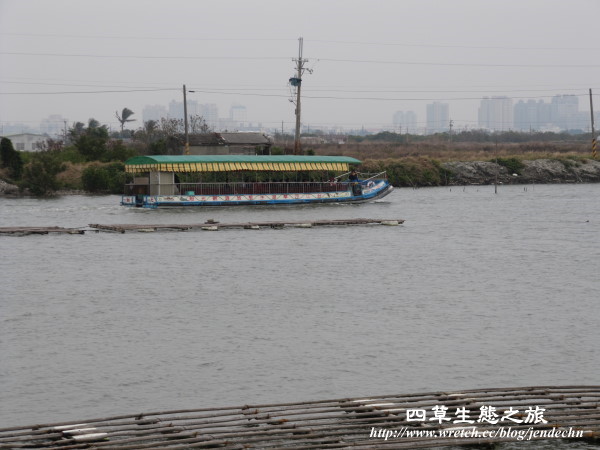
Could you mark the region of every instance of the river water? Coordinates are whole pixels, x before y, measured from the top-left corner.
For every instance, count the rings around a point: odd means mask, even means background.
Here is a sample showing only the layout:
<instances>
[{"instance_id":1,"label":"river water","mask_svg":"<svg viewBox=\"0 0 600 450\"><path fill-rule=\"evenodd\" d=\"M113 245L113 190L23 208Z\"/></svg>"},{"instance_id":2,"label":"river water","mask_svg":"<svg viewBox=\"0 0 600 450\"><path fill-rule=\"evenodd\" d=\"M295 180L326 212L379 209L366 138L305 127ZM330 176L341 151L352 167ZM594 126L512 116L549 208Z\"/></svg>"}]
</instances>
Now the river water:
<instances>
[{"instance_id":1,"label":"river water","mask_svg":"<svg viewBox=\"0 0 600 450\"><path fill-rule=\"evenodd\" d=\"M200 223L210 219L226 222L359 218L406 219L397 227L373 226L139 233L92 233L82 235L0 236L0 427L173 409L210 407L447 390L536 385L600 384L600 344L600 184L500 186L496 195L493 186L413 189L398 189L380 202L358 205L149 210L122 208L118 196L69 196L48 200L0 198L0 225L85 227L89 223Z\"/></svg>"}]
</instances>

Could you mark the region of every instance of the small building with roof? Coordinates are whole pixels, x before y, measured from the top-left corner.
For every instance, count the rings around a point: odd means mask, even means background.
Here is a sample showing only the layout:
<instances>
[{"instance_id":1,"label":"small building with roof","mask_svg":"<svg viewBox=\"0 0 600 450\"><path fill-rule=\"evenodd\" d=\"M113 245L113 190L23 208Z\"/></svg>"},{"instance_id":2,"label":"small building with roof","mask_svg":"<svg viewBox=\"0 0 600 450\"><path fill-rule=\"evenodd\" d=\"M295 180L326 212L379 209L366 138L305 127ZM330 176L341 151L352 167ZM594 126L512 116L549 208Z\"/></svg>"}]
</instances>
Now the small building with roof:
<instances>
[{"instance_id":1,"label":"small building with roof","mask_svg":"<svg viewBox=\"0 0 600 450\"><path fill-rule=\"evenodd\" d=\"M42 146L44 142L48 139L47 135L36 134L32 133L21 133L11 135L3 136L11 141L15 150L20 151L36 152L42 150Z\"/></svg>"}]
</instances>

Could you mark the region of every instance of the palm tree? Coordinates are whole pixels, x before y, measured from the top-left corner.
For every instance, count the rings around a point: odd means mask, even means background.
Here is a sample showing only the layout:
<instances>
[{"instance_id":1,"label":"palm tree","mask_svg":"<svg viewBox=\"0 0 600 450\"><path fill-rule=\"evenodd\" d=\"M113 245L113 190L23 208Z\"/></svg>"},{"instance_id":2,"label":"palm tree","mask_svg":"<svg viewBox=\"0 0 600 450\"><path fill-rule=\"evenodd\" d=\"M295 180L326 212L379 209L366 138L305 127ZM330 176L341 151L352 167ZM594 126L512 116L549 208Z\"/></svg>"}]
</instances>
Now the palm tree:
<instances>
[{"instance_id":1,"label":"palm tree","mask_svg":"<svg viewBox=\"0 0 600 450\"><path fill-rule=\"evenodd\" d=\"M117 110L115 114L121 125L121 135L123 135L124 128L124 124L127 122L135 121L135 119L131 119L128 117L131 117L134 113L134 112L127 108L124 108L120 116Z\"/></svg>"},{"instance_id":2,"label":"palm tree","mask_svg":"<svg viewBox=\"0 0 600 450\"><path fill-rule=\"evenodd\" d=\"M145 122L144 123L144 129L147 134L150 135L154 134L157 131L158 127L158 122L154 120L149 120Z\"/></svg>"},{"instance_id":3,"label":"palm tree","mask_svg":"<svg viewBox=\"0 0 600 450\"><path fill-rule=\"evenodd\" d=\"M156 134L158 130L158 122L154 120L149 120L145 122L144 121L144 125L142 129L136 133L136 136L146 142L147 144L153 141Z\"/></svg>"}]
</instances>

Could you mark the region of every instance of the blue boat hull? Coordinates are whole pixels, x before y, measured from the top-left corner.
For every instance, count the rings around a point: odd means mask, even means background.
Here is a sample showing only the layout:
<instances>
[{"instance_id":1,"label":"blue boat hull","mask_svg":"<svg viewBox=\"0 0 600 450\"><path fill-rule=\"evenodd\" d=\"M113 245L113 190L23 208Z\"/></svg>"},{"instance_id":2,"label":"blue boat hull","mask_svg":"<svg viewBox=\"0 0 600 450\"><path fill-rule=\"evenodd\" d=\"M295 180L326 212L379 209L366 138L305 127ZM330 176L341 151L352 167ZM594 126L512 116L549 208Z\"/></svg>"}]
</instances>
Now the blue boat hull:
<instances>
[{"instance_id":1,"label":"blue boat hull","mask_svg":"<svg viewBox=\"0 0 600 450\"><path fill-rule=\"evenodd\" d=\"M285 205L318 203L358 203L371 201L382 198L389 194L394 189L385 179L363 184L361 183L359 195L355 195L351 185L348 191L305 193L275 193L255 195L244 194L222 195L127 195L122 196L121 205L128 206L150 208L181 206L230 206L253 205Z\"/></svg>"}]
</instances>

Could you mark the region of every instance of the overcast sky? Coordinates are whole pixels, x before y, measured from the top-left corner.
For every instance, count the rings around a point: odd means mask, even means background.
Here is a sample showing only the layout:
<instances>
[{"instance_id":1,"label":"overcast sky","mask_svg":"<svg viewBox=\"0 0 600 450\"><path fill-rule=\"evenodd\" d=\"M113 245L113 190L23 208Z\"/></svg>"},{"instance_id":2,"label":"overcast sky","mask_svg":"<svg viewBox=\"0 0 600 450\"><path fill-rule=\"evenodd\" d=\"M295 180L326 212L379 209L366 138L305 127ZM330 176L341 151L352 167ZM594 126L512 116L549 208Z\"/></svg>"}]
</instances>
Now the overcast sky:
<instances>
[{"instance_id":1,"label":"overcast sky","mask_svg":"<svg viewBox=\"0 0 600 450\"><path fill-rule=\"evenodd\" d=\"M127 107L135 111L130 129L141 126L143 106L182 100L182 84L194 91L187 100L217 104L220 117L227 117L232 103L247 107L247 120L264 126L293 129L295 118L287 79L294 75L299 37L303 36L306 67L314 71L303 75L302 123L307 125L375 128L391 124L394 111L415 110L419 122L425 123L425 105L434 101L450 103L450 115L457 128L476 127L479 98L504 94L515 99L546 99L558 94L578 94L580 109L589 111L588 88L600 95L600 0L223 0L213 1L171 0L167 1L117 0L0 0L0 124L22 122L34 127L51 114L60 114L70 123L94 118L116 130L115 111ZM596 108L600 107L600 97L595 96Z\"/></svg>"}]
</instances>

